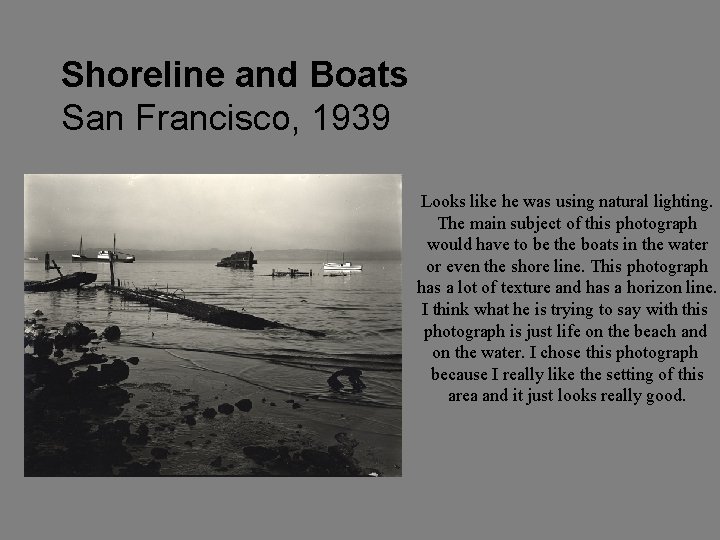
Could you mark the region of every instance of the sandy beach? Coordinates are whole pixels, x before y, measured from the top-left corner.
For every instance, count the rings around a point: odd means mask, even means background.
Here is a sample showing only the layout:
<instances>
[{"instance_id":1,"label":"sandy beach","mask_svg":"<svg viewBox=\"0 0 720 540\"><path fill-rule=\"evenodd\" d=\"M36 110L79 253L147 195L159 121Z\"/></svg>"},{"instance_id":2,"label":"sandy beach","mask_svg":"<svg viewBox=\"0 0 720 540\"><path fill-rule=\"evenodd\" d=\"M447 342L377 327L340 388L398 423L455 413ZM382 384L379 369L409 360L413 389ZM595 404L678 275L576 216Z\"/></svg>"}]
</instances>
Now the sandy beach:
<instances>
[{"instance_id":1,"label":"sandy beach","mask_svg":"<svg viewBox=\"0 0 720 540\"><path fill-rule=\"evenodd\" d=\"M157 475L244 476L401 476L400 409L372 407L372 414L361 414L366 407L353 407L337 402L301 398L262 388L222 372L209 370L196 363L192 352L122 345L122 339L110 340L101 334L106 329L92 328L88 344L64 343L64 334L72 334L77 327L43 328L42 318L31 315L25 320L26 436L25 467L27 476ZM94 372L112 374L113 380L98 380ZM84 381L89 380L86 370L95 378L89 387Z\"/></svg>"}]
</instances>

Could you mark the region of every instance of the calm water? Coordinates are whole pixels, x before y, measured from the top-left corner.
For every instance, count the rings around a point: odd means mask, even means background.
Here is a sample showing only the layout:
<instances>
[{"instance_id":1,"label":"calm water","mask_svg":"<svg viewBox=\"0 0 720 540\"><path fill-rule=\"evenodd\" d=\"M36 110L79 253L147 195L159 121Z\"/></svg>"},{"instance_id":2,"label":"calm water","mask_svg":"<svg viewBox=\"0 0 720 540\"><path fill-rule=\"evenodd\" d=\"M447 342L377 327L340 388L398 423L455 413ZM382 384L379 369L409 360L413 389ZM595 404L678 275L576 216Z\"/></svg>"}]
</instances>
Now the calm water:
<instances>
[{"instance_id":1,"label":"calm water","mask_svg":"<svg viewBox=\"0 0 720 540\"><path fill-rule=\"evenodd\" d=\"M300 332L285 330L250 331L220 327L120 299L100 290L25 293L25 317L40 308L48 319L45 325L61 327L68 321L78 320L99 332L111 323L121 327L123 345L162 348L170 353L169 358L190 360L203 367L231 375L265 388L318 399L339 400L355 405L401 407L401 265L399 261L362 261L364 271L344 276L324 277L318 261L262 261L251 271L215 267L214 261L144 261L115 265L116 278L138 287L156 286L184 293L187 298L225 307L297 327L325 331L326 337L316 338ZM361 367L368 388L360 394L331 392L325 380L331 372L346 366ZM110 281L108 263L58 261L64 274L82 270L98 274L97 284ZM46 273L42 262L25 262L25 280L41 280L56 276L55 271ZM286 271L290 267L313 272L313 277L279 278L268 277L272 269Z\"/></svg>"}]
</instances>

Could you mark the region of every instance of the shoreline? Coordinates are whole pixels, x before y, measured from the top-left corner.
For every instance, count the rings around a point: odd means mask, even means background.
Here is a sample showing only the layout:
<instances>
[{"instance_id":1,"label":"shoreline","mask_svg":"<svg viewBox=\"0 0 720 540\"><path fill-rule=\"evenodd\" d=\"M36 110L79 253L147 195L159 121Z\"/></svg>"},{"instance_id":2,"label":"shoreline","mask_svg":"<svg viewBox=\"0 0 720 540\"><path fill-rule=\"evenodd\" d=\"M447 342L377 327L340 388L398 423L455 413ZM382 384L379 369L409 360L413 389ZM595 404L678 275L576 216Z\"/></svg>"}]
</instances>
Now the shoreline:
<instances>
[{"instance_id":1,"label":"shoreline","mask_svg":"<svg viewBox=\"0 0 720 540\"><path fill-rule=\"evenodd\" d=\"M25 348L26 366L26 475L49 476L99 475L90 467L88 474L76 473L83 470L82 459L97 459L97 455L82 455L108 451L106 435L111 433L110 467L106 463L100 475L223 476L401 476L401 437L397 427L401 414L399 409L374 409L370 419L360 407L327 401L294 398L278 391L267 390L224 374L203 368L161 349L123 345L121 340L91 339L86 345L63 350L62 357L42 360L35 343L58 342L57 331L38 327L43 321L35 321L35 340ZM73 387L83 372L95 367L81 363L81 358L94 358L103 372L110 365L119 366L130 364L125 378L98 388L116 394L113 398L122 400L109 415L104 403L73 403L65 389L48 393L44 387L28 389L27 380L39 377L28 372L28 365L55 363L66 375L69 368L74 375L59 386ZM63 416L64 423L79 428L79 433L56 434L45 422L48 416ZM47 457L49 441L59 447L52 450L63 456L77 452L74 468L62 465L62 459ZM43 412L38 422L37 395L46 395ZM88 445L86 452L71 447ZM33 328L32 322L26 320L26 328ZM53 458L60 464L52 468Z\"/></svg>"}]
</instances>

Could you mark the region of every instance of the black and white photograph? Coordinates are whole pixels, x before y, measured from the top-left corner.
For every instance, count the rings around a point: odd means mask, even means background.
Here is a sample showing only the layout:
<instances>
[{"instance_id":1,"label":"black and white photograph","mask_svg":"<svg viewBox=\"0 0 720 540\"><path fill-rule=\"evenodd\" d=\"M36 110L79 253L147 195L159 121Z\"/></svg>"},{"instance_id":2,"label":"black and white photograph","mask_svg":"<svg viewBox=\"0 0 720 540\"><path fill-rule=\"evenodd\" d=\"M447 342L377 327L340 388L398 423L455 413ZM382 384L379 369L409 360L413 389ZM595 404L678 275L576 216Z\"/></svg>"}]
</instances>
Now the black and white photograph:
<instances>
[{"instance_id":1,"label":"black and white photograph","mask_svg":"<svg viewBox=\"0 0 720 540\"><path fill-rule=\"evenodd\" d=\"M24 184L24 476L402 476L402 177L398 174L26 174Z\"/></svg>"}]
</instances>

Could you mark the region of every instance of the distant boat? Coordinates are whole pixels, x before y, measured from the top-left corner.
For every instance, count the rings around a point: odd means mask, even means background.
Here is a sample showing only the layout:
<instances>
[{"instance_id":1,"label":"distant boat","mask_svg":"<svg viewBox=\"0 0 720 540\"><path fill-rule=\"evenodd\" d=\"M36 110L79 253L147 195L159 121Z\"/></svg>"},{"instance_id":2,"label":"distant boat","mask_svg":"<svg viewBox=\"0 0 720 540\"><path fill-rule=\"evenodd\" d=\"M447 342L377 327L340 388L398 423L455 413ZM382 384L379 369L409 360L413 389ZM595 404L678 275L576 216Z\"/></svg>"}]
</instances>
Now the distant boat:
<instances>
[{"instance_id":1,"label":"distant boat","mask_svg":"<svg viewBox=\"0 0 720 540\"><path fill-rule=\"evenodd\" d=\"M37 257L29 257L24 260L28 261L39 261L39 258Z\"/></svg>"},{"instance_id":2,"label":"distant boat","mask_svg":"<svg viewBox=\"0 0 720 540\"><path fill-rule=\"evenodd\" d=\"M135 262L135 255L126 254L116 251L115 245L116 241L114 234L113 250L102 250L98 251L97 257L89 257L83 254L82 239L82 235L80 241L80 245L78 254L72 254L71 258L73 262L95 261L96 262L112 262L131 263Z\"/></svg>"},{"instance_id":3,"label":"distant boat","mask_svg":"<svg viewBox=\"0 0 720 540\"><path fill-rule=\"evenodd\" d=\"M355 265L348 261L348 262L339 263L337 262L328 262L323 265L323 271L362 271L362 265Z\"/></svg>"},{"instance_id":4,"label":"distant boat","mask_svg":"<svg viewBox=\"0 0 720 540\"><path fill-rule=\"evenodd\" d=\"M343 262L328 262L324 263L323 267L323 271L328 272L362 271L362 265L353 264L350 262L344 260L344 252L343 255Z\"/></svg>"},{"instance_id":5,"label":"distant boat","mask_svg":"<svg viewBox=\"0 0 720 540\"><path fill-rule=\"evenodd\" d=\"M93 283L97 278L97 274L85 272L78 272L71 274L44 281L24 281L24 291L29 292L44 292L78 288L86 284Z\"/></svg>"}]
</instances>

